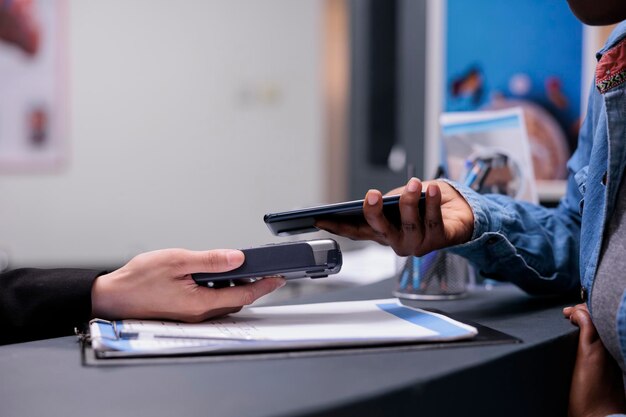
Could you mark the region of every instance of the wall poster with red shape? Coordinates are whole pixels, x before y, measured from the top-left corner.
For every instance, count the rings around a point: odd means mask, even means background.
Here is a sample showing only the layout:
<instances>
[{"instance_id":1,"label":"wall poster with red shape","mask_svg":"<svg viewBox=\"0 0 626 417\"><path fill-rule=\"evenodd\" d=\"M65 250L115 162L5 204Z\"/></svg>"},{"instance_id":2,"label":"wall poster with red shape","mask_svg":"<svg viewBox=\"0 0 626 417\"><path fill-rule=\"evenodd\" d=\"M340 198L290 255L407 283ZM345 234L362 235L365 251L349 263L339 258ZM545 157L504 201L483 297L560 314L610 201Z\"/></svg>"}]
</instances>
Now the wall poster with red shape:
<instances>
[{"instance_id":1,"label":"wall poster with red shape","mask_svg":"<svg viewBox=\"0 0 626 417\"><path fill-rule=\"evenodd\" d=\"M583 25L575 18L565 1L525 0L500 2L489 0L447 0L447 30L445 111L489 111L522 107L531 150L536 180L564 180L567 176L566 163L577 144L578 132L581 120L582 52Z\"/></svg>"},{"instance_id":2,"label":"wall poster with red shape","mask_svg":"<svg viewBox=\"0 0 626 417\"><path fill-rule=\"evenodd\" d=\"M66 6L65 0L0 0L0 173L35 172L47 172L57 170L67 158L66 125L66 87L65 78L67 39L64 33Z\"/></svg>"}]
</instances>

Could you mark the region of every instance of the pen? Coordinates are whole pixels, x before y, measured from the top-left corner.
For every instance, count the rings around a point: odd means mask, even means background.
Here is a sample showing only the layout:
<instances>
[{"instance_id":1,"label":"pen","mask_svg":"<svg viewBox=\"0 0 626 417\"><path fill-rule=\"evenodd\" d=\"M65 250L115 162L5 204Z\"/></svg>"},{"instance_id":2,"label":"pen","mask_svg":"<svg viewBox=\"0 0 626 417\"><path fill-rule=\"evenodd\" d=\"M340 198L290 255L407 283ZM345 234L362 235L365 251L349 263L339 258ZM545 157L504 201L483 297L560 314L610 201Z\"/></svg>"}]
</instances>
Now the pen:
<instances>
[{"instance_id":1,"label":"pen","mask_svg":"<svg viewBox=\"0 0 626 417\"><path fill-rule=\"evenodd\" d=\"M421 284L423 288L429 287L436 273L436 268L439 257L440 250L435 250L421 257L420 266Z\"/></svg>"},{"instance_id":2,"label":"pen","mask_svg":"<svg viewBox=\"0 0 626 417\"><path fill-rule=\"evenodd\" d=\"M402 271L402 274L400 282L400 289L406 289L406 288L408 284L409 273L408 270L408 262L411 260L409 259L405 265Z\"/></svg>"},{"instance_id":3,"label":"pen","mask_svg":"<svg viewBox=\"0 0 626 417\"><path fill-rule=\"evenodd\" d=\"M481 160L477 160L472 164L471 168L467 174L465 180L465 185L473 189L473 185L476 181L478 177L483 169L484 164Z\"/></svg>"},{"instance_id":4,"label":"pen","mask_svg":"<svg viewBox=\"0 0 626 417\"><path fill-rule=\"evenodd\" d=\"M137 332L119 331L119 337L125 339L192 339L205 340L228 341L254 341L265 340L262 338L254 338L250 336L243 338L237 338L226 336L221 336L183 335L167 335Z\"/></svg>"},{"instance_id":5,"label":"pen","mask_svg":"<svg viewBox=\"0 0 626 417\"><path fill-rule=\"evenodd\" d=\"M413 256L413 261L412 280L412 284L414 289L419 289L421 280L420 268L420 264L421 262L419 257Z\"/></svg>"},{"instance_id":6,"label":"pen","mask_svg":"<svg viewBox=\"0 0 626 417\"><path fill-rule=\"evenodd\" d=\"M477 186L475 189L478 193L483 188L485 181L491 169L491 166L489 165L483 170L482 175L477 181L478 185Z\"/></svg>"}]
</instances>

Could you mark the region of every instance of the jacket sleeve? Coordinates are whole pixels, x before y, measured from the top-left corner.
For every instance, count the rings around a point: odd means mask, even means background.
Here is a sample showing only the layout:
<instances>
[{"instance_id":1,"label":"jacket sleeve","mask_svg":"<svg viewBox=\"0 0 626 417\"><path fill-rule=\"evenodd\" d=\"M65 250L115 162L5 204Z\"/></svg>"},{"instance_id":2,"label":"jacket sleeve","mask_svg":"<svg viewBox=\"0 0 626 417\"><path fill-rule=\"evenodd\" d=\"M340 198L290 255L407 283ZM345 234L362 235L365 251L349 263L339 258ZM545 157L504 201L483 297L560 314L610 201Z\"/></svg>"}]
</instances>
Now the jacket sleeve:
<instances>
[{"instance_id":1,"label":"jacket sleeve","mask_svg":"<svg viewBox=\"0 0 626 417\"><path fill-rule=\"evenodd\" d=\"M87 321L91 314L91 290L94 280L106 271L78 269L17 269L0 275L0 324L2 328L0 335L0 344L12 343L68 335L72 334L74 327Z\"/></svg>"},{"instance_id":2,"label":"jacket sleeve","mask_svg":"<svg viewBox=\"0 0 626 417\"><path fill-rule=\"evenodd\" d=\"M560 294L580 289L579 261L581 217L579 210L579 204L582 197L573 176L570 176L567 193L557 208L547 208L534 204L515 200L507 196L499 195L481 195L462 185L450 182L464 197L472 208L475 220L473 237L470 242L451 248L451 251L468 259L477 269L482 276L499 280L512 282L527 292L537 294Z\"/></svg>"}]
</instances>

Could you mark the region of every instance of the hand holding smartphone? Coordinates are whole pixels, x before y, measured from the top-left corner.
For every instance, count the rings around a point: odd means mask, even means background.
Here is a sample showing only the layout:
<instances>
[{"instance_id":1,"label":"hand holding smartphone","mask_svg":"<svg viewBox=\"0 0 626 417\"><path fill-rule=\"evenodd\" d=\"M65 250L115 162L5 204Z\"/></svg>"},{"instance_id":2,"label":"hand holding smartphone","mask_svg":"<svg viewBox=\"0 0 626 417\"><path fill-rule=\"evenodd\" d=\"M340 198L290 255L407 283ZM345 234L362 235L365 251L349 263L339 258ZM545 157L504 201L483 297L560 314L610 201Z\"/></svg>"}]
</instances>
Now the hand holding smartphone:
<instances>
[{"instance_id":1,"label":"hand holding smartphone","mask_svg":"<svg viewBox=\"0 0 626 417\"><path fill-rule=\"evenodd\" d=\"M279 236L286 236L310 232L314 232L319 230L314 224L319 220L329 220L335 222L341 222L355 224L366 223L363 213L363 206L364 200L356 200L354 201L318 206L296 210L277 213L269 213L264 216L264 221L273 234ZM399 205L400 195L383 196L383 213L388 220L398 228L401 223ZM419 202L419 207L420 213L424 213L425 194L422 192Z\"/></svg>"},{"instance_id":2,"label":"hand holding smartphone","mask_svg":"<svg viewBox=\"0 0 626 417\"><path fill-rule=\"evenodd\" d=\"M193 279L199 284L215 287L248 282L256 278L267 276L282 276L288 279L309 277L318 278L338 273L342 265L342 256L338 243L331 239L313 240L266 245L242 250L245 255L244 265L234 270L222 273L200 273L192 274ZM265 214L264 220L269 229L274 235L285 236L317 231L319 230L315 225L318 220L326 220L354 224L366 223L363 212L364 199L346 202L312 207L297 210ZM400 228L401 220L399 206L400 195L383 197L383 214L393 224ZM419 210L423 214L426 194L422 193L419 202Z\"/></svg>"}]
</instances>

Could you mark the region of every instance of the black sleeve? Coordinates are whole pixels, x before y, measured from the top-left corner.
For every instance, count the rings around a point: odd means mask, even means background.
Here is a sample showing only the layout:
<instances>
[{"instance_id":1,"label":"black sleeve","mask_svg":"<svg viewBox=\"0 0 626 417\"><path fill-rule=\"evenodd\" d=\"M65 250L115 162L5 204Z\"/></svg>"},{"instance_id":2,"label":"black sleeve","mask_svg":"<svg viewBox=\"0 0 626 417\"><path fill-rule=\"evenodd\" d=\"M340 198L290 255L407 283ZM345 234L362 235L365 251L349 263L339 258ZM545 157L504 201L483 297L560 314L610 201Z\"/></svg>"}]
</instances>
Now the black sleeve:
<instances>
[{"instance_id":1,"label":"black sleeve","mask_svg":"<svg viewBox=\"0 0 626 417\"><path fill-rule=\"evenodd\" d=\"M28 268L14 270L0 275L0 344L13 343L73 334L73 328L89 320L91 313L91 290L94 280L106 271L78 269L36 269Z\"/></svg>"}]
</instances>

